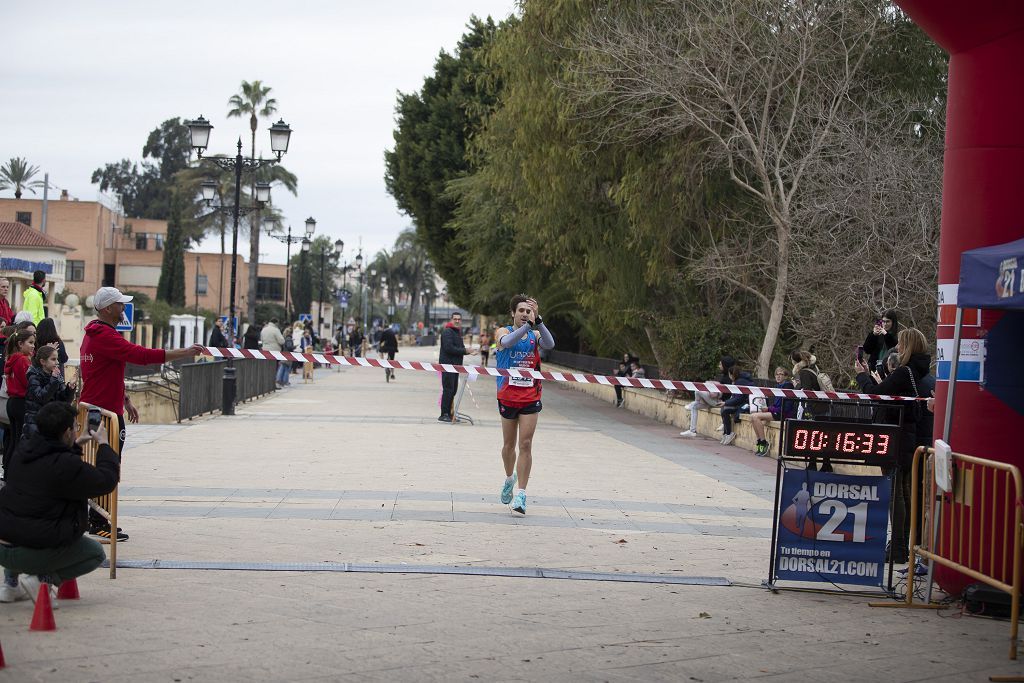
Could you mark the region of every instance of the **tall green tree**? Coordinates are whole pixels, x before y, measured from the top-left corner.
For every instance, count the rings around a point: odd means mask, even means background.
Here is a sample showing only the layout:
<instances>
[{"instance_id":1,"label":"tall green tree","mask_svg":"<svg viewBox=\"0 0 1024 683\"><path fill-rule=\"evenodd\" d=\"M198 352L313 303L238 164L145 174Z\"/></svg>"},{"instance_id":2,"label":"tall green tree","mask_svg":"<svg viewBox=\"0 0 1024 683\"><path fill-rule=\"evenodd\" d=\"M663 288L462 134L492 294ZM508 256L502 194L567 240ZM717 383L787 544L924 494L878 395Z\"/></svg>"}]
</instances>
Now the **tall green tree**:
<instances>
[{"instance_id":1,"label":"tall green tree","mask_svg":"<svg viewBox=\"0 0 1024 683\"><path fill-rule=\"evenodd\" d=\"M176 117L164 121L148 135L142 151L143 160L140 164L127 159L108 164L92 172L91 183L100 185L100 191L111 191L119 196L125 216L169 220L176 174L189 166L191 150L188 128Z\"/></svg>"},{"instance_id":2,"label":"tall green tree","mask_svg":"<svg viewBox=\"0 0 1024 683\"><path fill-rule=\"evenodd\" d=\"M412 218L417 234L421 236L438 273L447 281L452 298L458 302L468 302L472 288L464 273L459 248L447 226L454 213L455 201L446 194L447 183L471 170L471 164L466 152L466 144L480 129L485 117L495 103L500 84L494 80L477 78L486 71L480 56L501 29L491 18L483 20L473 16L453 55L441 50L435 63L433 75L426 78L420 92L399 94L396 110L397 127L394 134L395 148L385 152L385 184L400 209Z\"/></svg>"},{"instance_id":3,"label":"tall green tree","mask_svg":"<svg viewBox=\"0 0 1024 683\"><path fill-rule=\"evenodd\" d=\"M0 190L14 188L15 199L20 199L25 189L35 194L35 188L42 187L44 182L40 180L31 180L38 174L39 170L38 166L31 165L24 159L20 157L10 158L7 163L0 167Z\"/></svg>"},{"instance_id":4,"label":"tall green tree","mask_svg":"<svg viewBox=\"0 0 1024 683\"><path fill-rule=\"evenodd\" d=\"M264 85L259 79L251 82L242 80L239 92L231 96L228 101L229 108L228 117L244 118L248 115L251 134L251 142L250 157L256 159L256 134L259 118L270 118L277 110L277 100L269 96L272 88ZM250 230L249 291L256 292L258 278L260 230L261 220L259 212L251 214ZM256 324L256 298L250 295L247 307L247 317L250 324ZM255 173L251 180L251 194L255 197L255 185L258 180Z\"/></svg>"},{"instance_id":5,"label":"tall green tree","mask_svg":"<svg viewBox=\"0 0 1024 683\"><path fill-rule=\"evenodd\" d=\"M179 191L172 190L170 200L170 214L168 220L167 238L165 242L160 276L157 287L157 300L168 302L173 307L184 306L186 297L184 252L186 248L186 224L189 219L185 212L190 202L188 197Z\"/></svg>"},{"instance_id":6,"label":"tall green tree","mask_svg":"<svg viewBox=\"0 0 1024 683\"><path fill-rule=\"evenodd\" d=\"M334 255L334 242L328 235L318 235L311 241L309 253L300 252L291 256L291 302L296 314L310 313L313 302L319 300L322 291L324 303L334 301L336 285L341 275L341 269L337 259Z\"/></svg>"}]
</instances>

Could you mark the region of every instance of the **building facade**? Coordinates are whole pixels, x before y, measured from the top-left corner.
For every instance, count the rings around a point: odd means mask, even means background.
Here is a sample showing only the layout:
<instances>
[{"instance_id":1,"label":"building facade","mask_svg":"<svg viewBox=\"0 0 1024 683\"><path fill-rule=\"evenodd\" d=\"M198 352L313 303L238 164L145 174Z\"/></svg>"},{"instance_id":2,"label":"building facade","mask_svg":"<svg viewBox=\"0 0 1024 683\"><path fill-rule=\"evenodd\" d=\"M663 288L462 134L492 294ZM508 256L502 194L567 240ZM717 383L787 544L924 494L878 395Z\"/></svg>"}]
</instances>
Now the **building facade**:
<instances>
[{"instance_id":1,"label":"building facade","mask_svg":"<svg viewBox=\"0 0 1024 683\"><path fill-rule=\"evenodd\" d=\"M21 228L9 227L11 235L18 234L20 242L31 242L30 235L36 235L37 246L0 245L0 271L12 280L12 307L21 306L20 293L27 284L24 270L4 268L3 257L19 258L27 263L49 264L50 300L59 292L77 294L83 301L101 286L115 286L123 291L140 292L155 300L167 231L167 221L125 217L116 208L97 201L79 201L62 194L61 199L46 201L44 226L44 202L39 199L20 199L0 198L0 224L21 224ZM186 304L226 315L229 307L231 254L185 252ZM260 263L256 302L285 305L286 265ZM250 294L248 286L249 265L239 253L236 268L236 312L244 316ZM31 281L31 270L26 277Z\"/></svg>"}]
</instances>

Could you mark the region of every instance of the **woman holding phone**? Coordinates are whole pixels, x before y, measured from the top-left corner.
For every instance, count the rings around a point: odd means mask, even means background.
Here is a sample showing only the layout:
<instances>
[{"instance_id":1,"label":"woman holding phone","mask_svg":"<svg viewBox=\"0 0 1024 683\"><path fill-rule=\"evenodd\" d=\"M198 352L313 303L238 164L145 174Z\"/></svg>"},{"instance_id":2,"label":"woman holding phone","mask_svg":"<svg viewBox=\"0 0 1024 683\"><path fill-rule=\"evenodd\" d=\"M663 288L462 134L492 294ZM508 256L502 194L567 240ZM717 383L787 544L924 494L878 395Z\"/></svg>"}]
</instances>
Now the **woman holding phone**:
<instances>
[{"instance_id":1,"label":"woman holding phone","mask_svg":"<svg viewBox=\"0 0 1024 683\"><path fill-rule=\"evenodd\" d=\"M867 367L872 371L878 372L883 378L887 374L884 362L886 358L897 346L898 319L895 310L888 310L875 320L871 331L867 336L863 344L863 350L867 355ZM858 357L858 362L864 362L862 358Z\"/></svg>"}]
</instances>

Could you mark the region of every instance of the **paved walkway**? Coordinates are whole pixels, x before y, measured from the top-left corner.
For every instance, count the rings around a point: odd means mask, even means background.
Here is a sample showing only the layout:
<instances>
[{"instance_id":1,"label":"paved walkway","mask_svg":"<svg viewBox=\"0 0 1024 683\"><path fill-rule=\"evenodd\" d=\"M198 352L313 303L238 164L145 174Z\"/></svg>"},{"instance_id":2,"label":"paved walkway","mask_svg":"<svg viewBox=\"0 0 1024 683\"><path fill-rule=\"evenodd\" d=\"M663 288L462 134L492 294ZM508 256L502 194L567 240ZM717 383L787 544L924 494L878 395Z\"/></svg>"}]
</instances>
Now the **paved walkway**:
<instances>
[{"instance_id":1,"label":"paved walkway","mask_svg":"<svg viewBox=\"0 0 1024 683\"><path fill-rule=\"evenodd\" d=\"M132 539L118 549L124 567L113 582L101 570L80 581L83 599L58 610L56 633L28 633L29 604L0 605L0 638L7 660L0 681L487 680L677 681L790 680L984 681L990 673L1020 674L1020 666L1005 660L1009 624L939 612L872 609L862 597L762 591L758 586L767 573L774 466L737 449L676 438L677 431L548 382L537 438L527 518L514 518L496 499L502 480L493 381L475 381L461 408L476 424L436 423L439 380L431 373L399 371L396 383L386 384L381 369L318 370L316 381L240 407L237 415L166 426L131 427L121 490L121 523ZM402 360L431 360L430 349L401 349ZM656 583L599 580L616 576L644 581L654 574L666 579Z\"/></svg>"}]
</instances>

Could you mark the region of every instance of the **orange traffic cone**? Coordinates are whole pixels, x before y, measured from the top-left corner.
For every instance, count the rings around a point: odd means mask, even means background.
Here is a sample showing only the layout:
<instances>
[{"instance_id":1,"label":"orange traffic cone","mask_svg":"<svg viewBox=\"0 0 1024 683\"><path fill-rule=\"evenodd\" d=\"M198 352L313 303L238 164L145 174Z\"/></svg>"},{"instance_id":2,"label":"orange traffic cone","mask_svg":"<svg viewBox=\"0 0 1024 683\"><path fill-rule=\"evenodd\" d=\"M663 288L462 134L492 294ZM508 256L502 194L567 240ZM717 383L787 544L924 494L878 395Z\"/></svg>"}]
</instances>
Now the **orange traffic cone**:
<instances>
[{"instance_id":1,"label":"orange traffic cone","mask_svg":"<svg viewBox=\"0 0 1024 683\"><path fill-rule=\"evenodd\" d=\"M58 587L57 598L61 600L75 600L80 599L80 596L77 584L76 579L72 578L61 583L62 584Z\"/></svg>"},{"instance_id":2,"label":"orange traffic cone","mask_svg":"<svg viewBox=\"0 0 1024 683\"><path fill-rule=\"evenodd\" d=\"M39 592L36 600L34 613L30 626L30 630L35 631L51 631L56 630L56 626L52 608L49 588L49 584L45 583L40 583Z\"/></svg>"}]
</instances>

